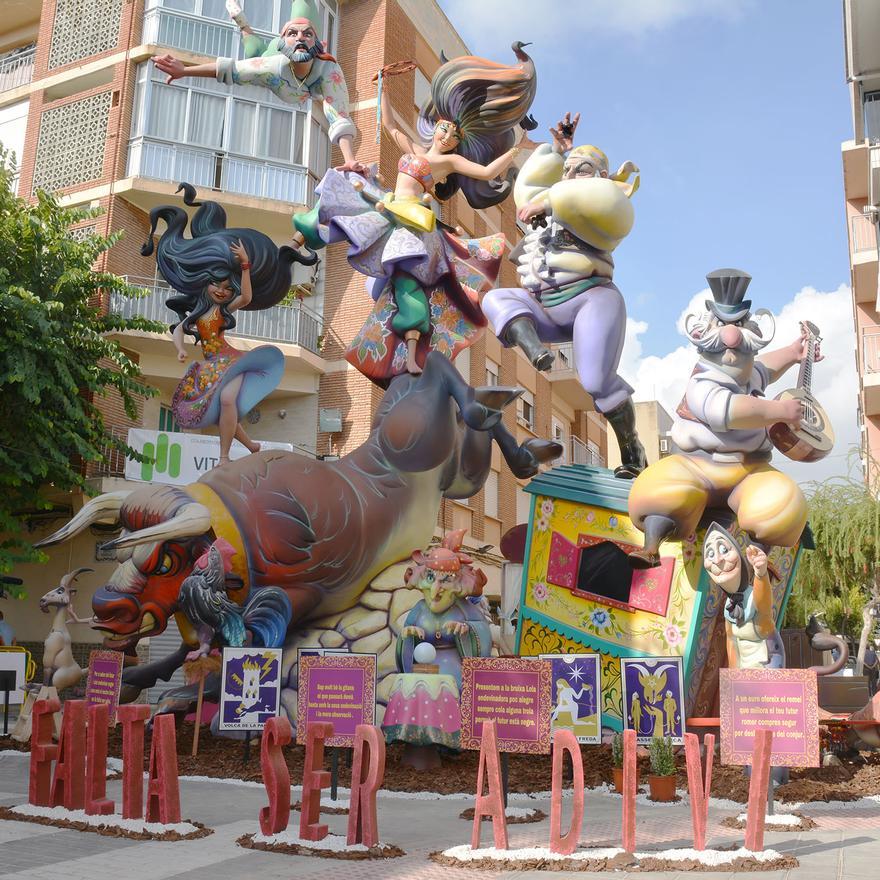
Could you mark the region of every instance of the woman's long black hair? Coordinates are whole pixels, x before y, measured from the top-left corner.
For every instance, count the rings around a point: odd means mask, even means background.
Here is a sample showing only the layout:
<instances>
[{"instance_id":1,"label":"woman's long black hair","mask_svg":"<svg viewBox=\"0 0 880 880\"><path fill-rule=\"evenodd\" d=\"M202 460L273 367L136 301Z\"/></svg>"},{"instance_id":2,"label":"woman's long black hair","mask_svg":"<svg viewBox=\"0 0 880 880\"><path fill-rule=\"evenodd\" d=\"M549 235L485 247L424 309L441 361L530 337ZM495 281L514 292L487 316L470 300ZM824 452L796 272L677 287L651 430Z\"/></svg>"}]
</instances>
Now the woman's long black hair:
<instances>
[{"instance_id":1,"label":"woman's long black hair","mask_svg":"<svg viewBox=\"0 0 880 880\"><path fill-rule=\"evenodd\" d=\"M177 192L184 191L184 204L198 208L191 221L183 207L167 205L156 207L150 213L151 228L149 237L141 249L142 255L149 256L155 251L159 273L174 290L174 295L168 298L166 305L178 314L186 332L198 338L195 324L214 304L206 292L208 284L229 280L237 296L240 292L241 271L229 246L241 240L249 257L252 299L246 310L262 310L278 304L289 291L292 281L292 266L296 262L312 266L317 260L317 254L308 259L289 246L277 247L268 236L256 230L245 228L226 229L226 213L221 205L212 201L196 202L196 188L187 183L181 183ZM219 306L223 321L223 330L235 327L235 319L225 303ZM153 237L159 220L164 220L167 227L155 247ZM186 238L184 234L189 223L192 238Z\"/></svg>"}]
</instances>

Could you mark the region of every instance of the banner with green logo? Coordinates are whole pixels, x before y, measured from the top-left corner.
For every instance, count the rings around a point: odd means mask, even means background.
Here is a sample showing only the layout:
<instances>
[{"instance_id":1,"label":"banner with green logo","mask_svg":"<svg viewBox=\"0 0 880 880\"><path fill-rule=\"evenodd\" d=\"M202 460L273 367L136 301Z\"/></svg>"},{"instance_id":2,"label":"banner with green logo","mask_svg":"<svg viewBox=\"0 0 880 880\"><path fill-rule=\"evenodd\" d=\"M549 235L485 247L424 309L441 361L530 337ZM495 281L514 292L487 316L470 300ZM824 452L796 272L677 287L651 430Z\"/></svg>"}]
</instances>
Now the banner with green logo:
<instances>
[{"instance_id":1,"label":"banner with green logo","mask_svg":"<svg viewBox=\"0 0 880 880\"><path fill-rule=\"evenodd\" d=\"M185 485L196 481L218 463L220 451L218 436L158 431L133 427L128 433L128 445L148 457L151 461L140 463L130 459L126 462L125 477L130 480L179 485ZM234 460L250 454L238 441L234 441L230 453L230 458ZM263 449L275 449L294 451L291 444L268 441L260 441Z\"/></svg>"}]
</instances>

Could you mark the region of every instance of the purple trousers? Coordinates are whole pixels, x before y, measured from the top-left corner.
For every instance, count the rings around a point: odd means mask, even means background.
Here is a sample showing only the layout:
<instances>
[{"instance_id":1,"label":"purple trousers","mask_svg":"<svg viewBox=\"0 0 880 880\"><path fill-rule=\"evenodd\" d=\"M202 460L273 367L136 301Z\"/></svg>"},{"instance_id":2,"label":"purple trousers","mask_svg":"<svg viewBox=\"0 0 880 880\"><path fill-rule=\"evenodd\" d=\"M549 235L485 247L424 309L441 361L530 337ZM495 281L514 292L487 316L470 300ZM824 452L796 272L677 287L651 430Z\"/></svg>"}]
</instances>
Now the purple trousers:
<instances>
[{"instance_id":1,"label":"purple trousers","mask_svg":"<svg viewBox=\"0 0 880 880\"><path fill-rule=\"evenodd\" d=\"M520 288L502 288L489 291L482 301L482 308L497 335L508 348L503 332L511 321L524 316L533 320L540 340L547 343L573 342L573 358L580 383L593 398L597 411L606 413L616 408L632 395L634 389L617 374L626 329L626 309L622 295L611 281L576 296L562 304L546 308L527 290Z\"/></svg>"}]
</instances>

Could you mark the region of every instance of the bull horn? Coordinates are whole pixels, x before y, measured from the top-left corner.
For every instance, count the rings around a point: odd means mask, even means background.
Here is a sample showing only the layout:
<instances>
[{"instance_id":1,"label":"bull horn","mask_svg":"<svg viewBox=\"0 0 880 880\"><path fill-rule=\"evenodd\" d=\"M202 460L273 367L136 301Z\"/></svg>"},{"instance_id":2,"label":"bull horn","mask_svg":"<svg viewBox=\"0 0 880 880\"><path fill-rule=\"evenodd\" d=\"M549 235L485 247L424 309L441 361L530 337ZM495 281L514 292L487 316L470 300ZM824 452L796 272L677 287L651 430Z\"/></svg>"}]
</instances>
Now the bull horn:
<instances>
[{"instance_id":1,"label":"bull horn","mask_svg":"<svg viewBox=\"0 0 880 880\"><path fill-rule=\"evenodd\" d=\"M39 547L53 545L74 537L90 526L98 522L118 522L120 508L132 490L124 490L101 495L88 501L83 507L66 525L46 538L38 542L34 546Z\"/></svg>"},{"instance_id":2,"label":"bull horn","mask_svg":"<svg viewBox=\"0 0 880 880\"><path fill-rule=\"evenodd\" d=\"M75 582L80 574L87 572L93 572L93 569L86 567L80 567L62 577L60 582L60 586L65 589L69 589L70 585Z\"/></svg>"},{"instance_id":3,"label":"bull horn","mask_svg":"<svg viewBox=\"0 0 880 880\"><path fill-rule=\"evenodd\" d=\"M153 542L161 542L174 538L181 538L202 535L211 528L211 515L207 507L200 503L192 502L185 505L170 519L147 528L123 535L104 544L105 549L116 550Z\"/></svg>"}]
</instances>

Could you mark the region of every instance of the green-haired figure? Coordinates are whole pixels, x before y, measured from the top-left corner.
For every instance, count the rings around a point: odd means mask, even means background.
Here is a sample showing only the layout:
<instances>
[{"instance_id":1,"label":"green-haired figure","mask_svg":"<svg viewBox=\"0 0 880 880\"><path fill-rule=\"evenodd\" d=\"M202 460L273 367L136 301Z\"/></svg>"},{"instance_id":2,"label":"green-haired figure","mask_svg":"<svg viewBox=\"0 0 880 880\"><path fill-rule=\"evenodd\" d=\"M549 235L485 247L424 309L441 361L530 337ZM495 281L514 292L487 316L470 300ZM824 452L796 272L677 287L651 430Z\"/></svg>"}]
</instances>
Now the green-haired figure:
<instances>
[{"instance_id":1,"label":"green-haired figure","mask_svg":"<svg viewBox=\"0 0 880 880\"><path fill-rule=\"evenodd\" d=\"M330 142L338 145L345 159L341 169L362 173L367 169L354 159L353 140L358 132L349 114L349 96L342 70L334 57L326 52L320 38L321 17L313 0L292 0L290 19L282 29L279 37L267 42L253 32L237 3L230 0L227 7L243 32L246 58L242 60L221 57L212 62L187 67L180 60L169 54L154 57L155 66L168 76L168 83L185 76L212 77L226 84L252 84L267 87L284 102L305 110L309 100L322 101L329 125Z\"/></svg>"}]
</instances>

